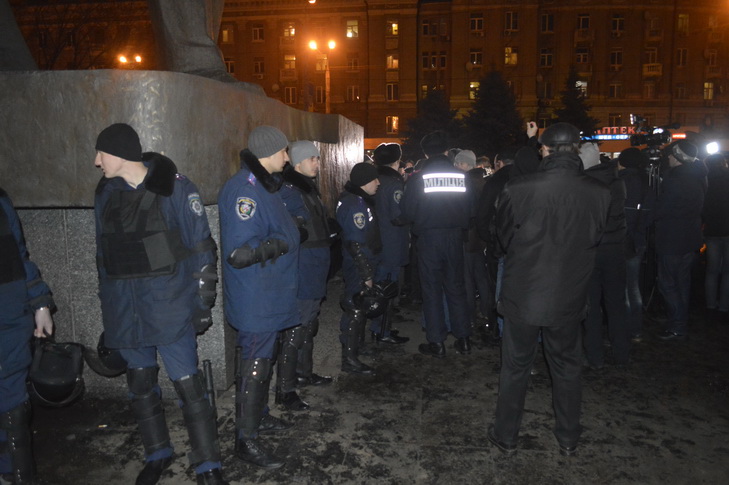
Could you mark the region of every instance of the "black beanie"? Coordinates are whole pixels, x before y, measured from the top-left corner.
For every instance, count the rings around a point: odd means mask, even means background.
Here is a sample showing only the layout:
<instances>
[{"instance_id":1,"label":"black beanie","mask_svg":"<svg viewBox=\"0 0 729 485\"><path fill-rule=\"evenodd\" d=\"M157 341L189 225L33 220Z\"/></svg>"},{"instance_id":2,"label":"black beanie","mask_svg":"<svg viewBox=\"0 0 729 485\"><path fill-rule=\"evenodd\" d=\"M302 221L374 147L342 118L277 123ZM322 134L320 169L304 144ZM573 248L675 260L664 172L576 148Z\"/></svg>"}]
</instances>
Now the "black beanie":
<instances>
[{"instance_id":1,"label":"black beanie","mask_svg":"<svg viewBox=\"0 0 729 485\"><path fill-rule=\"evenodd\" d=\"M365 162L361 162L354 165L350 174L350 181L356 186L361 187L366 185L370 182L378 177L378 173L377 169L373 164Z\"/></svg>"},{"instance_id":2,"label":"black beanie","mask_svg":"<svg viewBox=\"0 0 729 485\"><path fill-rule=\"evenodd\" d=\"M381 143L374 151L373 155L374 163L377 165L390 165L400 160L402 154L402 150L400 145L396 143Z\"/></svg>"},{"instance_id":3,"label":"black beanie","mask_svg":"<svg viewBox=\"0 0 729 485\"><path fill-rule=\"evenodd\" d=\"M638 168L646 166L648 164L649 160L647 156L644 152L637 148L632 147L626 149L622 151L618 157L618 161L623 167L628 168Z\"/></svg>"},{"instance_id":4,"label":"black beanie","mask_svg":"<svg viewBox=\"0 0 729 485\"><path fill-rule=\"evenodd\" d=\"M102 130L97 138L95 149L121 158L128 161L138 162L142 160L142 150L138 134L132 127L124 123L115 123Z\"/></svg>"},{"instance_id":5,"label":"black beanie","mask_svg":"<svg viewBox=\"0 0 729 485\"><path fill-rule=\"evenodd\" d=\"M445 153L448 149L448 141L446 133L442 131L435 131L425 135L421 140L420 145L424 154L429 157Z\"/></svg>"}]
</instances>

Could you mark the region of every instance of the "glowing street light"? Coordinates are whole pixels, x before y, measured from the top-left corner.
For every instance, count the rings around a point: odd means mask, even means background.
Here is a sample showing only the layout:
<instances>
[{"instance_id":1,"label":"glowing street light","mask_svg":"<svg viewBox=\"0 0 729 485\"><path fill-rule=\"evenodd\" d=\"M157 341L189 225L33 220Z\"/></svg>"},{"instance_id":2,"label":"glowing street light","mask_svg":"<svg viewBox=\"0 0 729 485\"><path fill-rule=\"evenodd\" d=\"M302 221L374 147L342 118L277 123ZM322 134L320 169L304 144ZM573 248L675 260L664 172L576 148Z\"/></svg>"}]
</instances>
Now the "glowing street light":
<instances>
[{"instance_id":1,"label":"glowing street light","mask_svg":"<svg viewBox=\"0 0 729 485\"><path fill-rule=\"evenodd\" d=\"M337 43L333 40L329 40L327 44L327 52L321 52L318 48L318 43L314 40L309 41L309 48L318 52L324 56L325 72L325 113L330 113L331 108L330 103L330 72L328 60L328 55L331 50L335 49Z\"/></svg>"},{"instance_id":2,"label":"glowing street light","mask_svg":"<svg viewBox=\"0 0 729 485\"><path fill-rule=\"evenodd\" d=\"M141 64L143 59L141 55L135 55L131 58L130 58L123 54L120 54L117 58L118 62L123 65L127 65L127 64L131 65L133 62L137 64Z\"/></svg>"}]
</instances>

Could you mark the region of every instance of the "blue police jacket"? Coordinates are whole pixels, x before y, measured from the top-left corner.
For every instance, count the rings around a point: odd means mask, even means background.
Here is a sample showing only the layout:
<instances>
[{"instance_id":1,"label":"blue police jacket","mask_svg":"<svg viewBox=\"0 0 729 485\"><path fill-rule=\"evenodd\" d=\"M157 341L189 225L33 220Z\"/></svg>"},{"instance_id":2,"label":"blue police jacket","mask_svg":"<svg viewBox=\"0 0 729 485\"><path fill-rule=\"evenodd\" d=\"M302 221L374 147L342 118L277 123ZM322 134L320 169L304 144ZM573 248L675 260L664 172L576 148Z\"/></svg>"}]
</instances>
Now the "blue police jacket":
<instances>
[{"instance_id":1,"label":"blue police jacket","mask_svg":"<svg viewBox=\"0 0 729 485\"><path fill-rule=\"evenodd\" d=\"M347 181L344 192L340 195L336 212L337 221L342 228L342 249L343 257L342 266L346 297L350 297L363 289L363 282L375 278L375 271L380 263L382 246L379 233L379 229L374 208L374 199L359 188ZM359 251L355 252L351 250L351 242L358 243Z\"/></svg>"},{"instance_id":2,"label":"blue police jacket","mask_svg":"<svg viewBox=\"0 0 729 485\"><path fill-rule=\"evenodd\" d=\"M180 339L192 323L193 313L199 308L206 308L197 294L199 279L193 275L204 266L215 262L214 247L204 251L192 251L211 238L207 217L197 188L190 180L176 172L176 168L170 159L162 158L144 164L149 168L145 180L134 189L123 178L101 179L95 198L95 207L99 293L101 303L106 345L111 348L135 348L170 344ZM158 195L159 210L168 229L179 232L181 243L191 251L190 255L176 263L174 273L151 277L118 278L109 276L104 266L104 250L101 242L104 210L115 191L138 191L145 190Z\"/></svg>"},{"instance_id":3,"label":"blue police jacket","mask_svg":"<svg viewBox=\"0 0 729 485\"><path fill-rule=\"evenodd\" d=\"M326 209L321 200L318 190L314 184L313 180L297 172L292 168L288 168L284 173L284 183L279 192L289 213L300 222L301 226L307 229L307 240L300 245L299 259L298 298L303 300L310 299L323 299L326 295L327 278L330 265L330 232L328 228Z\"/></svg>"},{"instance_id":4,"label":"blue police jacket","mask_svg":"<svg viewBox=\"0 0 729 485\"><path fill-rule=\"evenodd\" d=\"M399 267L408 264L409 256L408 252L409 244L409 228L403 221L400 207L400 203L404 190L404 183L399 173L395 170L387 166L378 166L378 171L380 184L375 195L375 208L378 220L383 249L381 267L389 271L394 271ZM377 279L384 279L388 275L379 275ZM391 279L397 279L398 275L394 274Z\"/></svg>"},{"instance_id":5,"label":"blue police jacket","mask_svg":"<svg viewBox=\"0 0 729 485\"><path fill-rule=\"evenodd\" d=\"M408 179L400 205L404 220L412 222L414 234L421 235L430 230L457 229L467 229L471 215L471 198L468 196L464 173L453 165L446 155L439 155L426 159L421 170L413 175Z\"/></svg>"},{"instance_id":6,"label":"blue police jacket","mask_svg":"<svg viewBox=\"0 0 729 485\"><path fill-rule=\"evenodd\" d=\"M0 235L2 239L2 250L0 266L3 272L0 288L0 378L4 378L29 367L31 362L30 342L34 327L34 310L44 306L52 308L54 304L49 287L41 278L38 268L29 258L20 222L10 199L4 191L0 189Z\"/></svg>"},{"instance_id":7,"label":"blue police jacket","mask_svg":"<svg viewBox=\"0 0 729 485\"><path fill-rule=\"evenodd\" d=\"M281 176L269 174L256 157L248 149L241 153L242 169L225 184L219 193L218 202L220 216L225 317L236 330L252 333L276 332L299 324L297 303L298 277L299 232L278 191L281 184ZM227 260L234 250L246 245L254 249L268 239L280 239L288 245L288 251L274 260L270 260L239 269L234 268Z\"/></svg>"}]
</instances>

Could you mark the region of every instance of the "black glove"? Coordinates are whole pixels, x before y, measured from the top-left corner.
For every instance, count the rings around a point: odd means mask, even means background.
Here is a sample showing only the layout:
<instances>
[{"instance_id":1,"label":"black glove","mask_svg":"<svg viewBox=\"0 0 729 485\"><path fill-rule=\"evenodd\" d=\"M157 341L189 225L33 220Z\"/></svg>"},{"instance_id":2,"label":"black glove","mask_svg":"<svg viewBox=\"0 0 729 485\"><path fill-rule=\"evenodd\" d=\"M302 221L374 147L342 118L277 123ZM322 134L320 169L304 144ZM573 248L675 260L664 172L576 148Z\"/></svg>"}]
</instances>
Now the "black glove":
<instances>
[{"instance_id":1,"label":"black glove","mask_svg":"<svg viewBox=\"0 0 729 485\"><path fill-rule=\"evenodd\" d=\"M195 330L196 334L200 335L206 331L212 324L212 313L210 308L202 308L196 307L193 312L192 319L193 326Z\"/></svg>"},{"instance_id":2,"label":"black glove","mask_svg":"<svg viewBox=\"0 0 729 485\"><path fill-rule=\"evenodd\" d=\"M287 253L289 249L288 244L284 241L279 239L271 238L261 243L256 249L252 249L249 245L245 245L234 250L227 260L230 265L237 269L245 268L254 264L261 263L264 267L266 261L271 260L275 263L276 259L280 256Z\"/></svg>"}]
</instances>

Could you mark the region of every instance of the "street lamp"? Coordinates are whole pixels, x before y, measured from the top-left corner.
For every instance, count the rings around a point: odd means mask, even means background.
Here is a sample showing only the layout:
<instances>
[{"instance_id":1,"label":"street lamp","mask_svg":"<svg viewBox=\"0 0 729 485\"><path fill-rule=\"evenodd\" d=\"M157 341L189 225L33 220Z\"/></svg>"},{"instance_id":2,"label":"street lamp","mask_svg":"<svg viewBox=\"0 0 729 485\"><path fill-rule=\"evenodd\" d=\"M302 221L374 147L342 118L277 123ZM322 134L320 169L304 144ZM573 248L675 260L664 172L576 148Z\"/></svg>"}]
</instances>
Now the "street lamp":
<instances>
[{"instance_id":1,"label":"street lamp","mask_svg":"<svg viewBox=\"0 0 729 485\"><path fill-rule=\"evenodd\" d=\"M317 42L314 40L310 40L309 45L310 49L318 52L324 56L325 74L325 113L330 113L331 106L330 105L330 72L328 60L328 56L329 52L333 50L337 46L334 40L328 41L327 46L327 50L325 53L320 51Z\"/></svg>"},{"instance_id":2,"label":"street lamp","mask_svg":"<svg viewBox=\"0 0 729 485\"><path fill-rule=\"evenodd\" d=\"M117 57L118 62L124 67L127 67L133 69L134 67L132 63L141 64L142 60L141 56L137 54L130 58L122 54Z\"/></svg>"}]
</instances>

